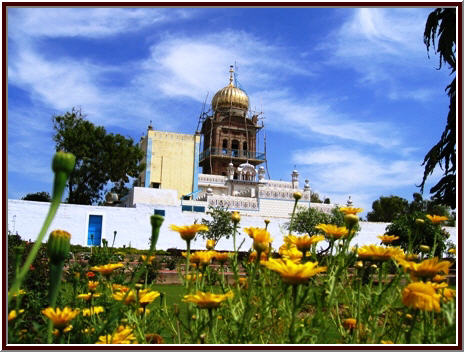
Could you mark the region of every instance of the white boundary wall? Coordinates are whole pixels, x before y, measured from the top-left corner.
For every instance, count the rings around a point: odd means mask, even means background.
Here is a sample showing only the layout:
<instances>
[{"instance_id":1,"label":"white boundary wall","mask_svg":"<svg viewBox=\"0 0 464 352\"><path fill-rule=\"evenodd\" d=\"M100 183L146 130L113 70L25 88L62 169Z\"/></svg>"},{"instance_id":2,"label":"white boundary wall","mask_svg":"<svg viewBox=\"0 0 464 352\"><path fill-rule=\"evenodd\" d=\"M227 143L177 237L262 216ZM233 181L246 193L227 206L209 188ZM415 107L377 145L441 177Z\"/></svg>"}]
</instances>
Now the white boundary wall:
<instances>
[{"instance_id":1,"label":"white boundary wall","mask_svg":"<svg viewBox=\"0 0 464 352\"><path fill-rule=\"evenodd\" d=\"M72 233L71 243L86 246L87 244L89 215L103 215L102 232L102 239L106 239L110 246L113 240L113 232L117 231L115 247L129 246L141 249L148 249L151 232L150 217L156 209L165 210L165 219L161 228L157 249L167 249L172 248L185 249L185 243L176 232L171 231L168 227L172 224L181 225L188 225L207 217L206 213L182 212L180 206L158 206L138 204L133 208L61 204L49 230L62 229ZM49 203L8 199L8 229L13 232L17 232L25 240L35 240L48 211ZM379 244L378 235L383 234L388 223L360 222L361 230L353 240L352 245ZM271 217L268 229L274 239L273 247L278 248L283 242L283 238L286 234L284 226L290 219L284 218ZM264 227L264 216L248 216L243 213L240 227ZM241 250L248 250L252 243L251 239L241 230L237 238L237 246L245 239ZM215 248L219 250L233 250L232 238L221 240ZM199 239L191 243L193 249L205 249L205 240ZM450 234L450 240L456 244L456 227L445 227Z\"/></svg>"}]
</instances>

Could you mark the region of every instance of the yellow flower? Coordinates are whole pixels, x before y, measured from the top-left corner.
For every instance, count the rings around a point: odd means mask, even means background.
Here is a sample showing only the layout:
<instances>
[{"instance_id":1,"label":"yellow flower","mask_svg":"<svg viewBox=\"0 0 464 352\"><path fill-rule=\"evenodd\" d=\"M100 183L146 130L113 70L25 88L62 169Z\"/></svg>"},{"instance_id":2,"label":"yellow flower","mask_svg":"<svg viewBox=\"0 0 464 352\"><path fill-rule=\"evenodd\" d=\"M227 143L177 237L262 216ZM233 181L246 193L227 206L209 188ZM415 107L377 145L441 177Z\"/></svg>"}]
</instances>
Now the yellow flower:
<instances>
[{"instance_id":1,"label":"yellow flower","mask_svg":"<svg viewBox=\"0 0 464 352\"><path fill-rule=\"evenodd\" d=\"M428 282L413 282L404 288L402 294L402 300L403 304L411 308L413 308L428 311L433 311L440 312L440 295L436 291L432 283Z\"/></svg>"},{"instance_id":2,"label":"yellow flower","mask_svg":"<svg viewBox=\"0 0 464 352\"><path fill-rule=\"evenodd\" d=\"M125 292L129 290L129 287L123 285L117 284L112 284L112 290L115 291L121 291Z\"/></svg>"},{"instance_id":3,"label":"yellow flower","mask_svg":"<svg viewBox=\"0 0 464 352\"><path fill-rule=\"evenodd\" d=\"M448 250L448 253L456 255L456 249L454 248L452 248Z\"/></svg>"},{"instance_id":4,"label":"yellow flower","mask_svg":"<svg viewBox=\"0 0 464 352\"><path fill-rule=\"evenodd\" d=\"M377 236L381 241L382 244L389 244L393 242L394 241L398 240L401 237L393 235L388 235L384 234L386 235L381 235Z\"/></svg>"},{"instance_id":5,"label":"yellow flower","mask_svg":"<svg viewBox=\"0 0 464 352\"><path fill-rule=\"evenodd\" d=\"M299 236L289 235L285 237L284 238L284 242L287 243L292 244L296 246L299 251L305 252L310 249L312 245L316 243L325 239L324 236L320 235L315 235L310 237L310 236L306 234L307 235Z\"/></svg>"},{"instance_id":6,"label":"yellow flower","mask_svg":"<svg viewBox=\"0 0 464 352\"><path fill-rule=\"evenodd\" d=\"M310 278L318 273L326 271L327 267L317 267L318 262L308 262L304 264L297 264L290 260L280 259L274 259L270 258L269 261L261 263L269 269L275 271L279 273L282 279L282 281L291 284L297 284L306 283Z\"/></svg>"},{"instance_id":7,"label":"yellow flower","mask_svg":"<svg viewBox=\"0 0 464 352\"><path fill-rule=\"evenodd\" d=\"M395 258L398 262L405 270L405 271L410 273L413 279L419 278L424 279L432 279L436 275L441 273L448 274L449 272L449 268L452 263L448 261L439 261L438 257L433 257L435 258L425 260L419 263L407 261L401 258Z\"/></svg>"},{"instance_id":8,"label":"yellow flower","mask_svg":"<svg viewBox=\"0 0 464 352\"><path fill-rule=\"evenodd\" d=\"M263 229L258 229L253 232L253 248L258 252L266 252L269 248L269 244L274 240L270 237L270 233L267 230Z\"/></svg>"},{"instance_id":9,"label":"yellow flower","mask_svg":"<svg viewBox=\"0 0 464 352\"><path fill-rule=\"evenodd\" d=\"M136 296L134 291L130 289L129 293L122 291L117 292L113 294L112 293L112 297L116 300L121 301L126 305L128 305L136 301Z\"/></svg>"},{"instance_id":10,"label":"yellow flower","mask_svg":"<svg viewBox=\"0 0 464 352\"><path fill-rule=\"evenodd\" d=\"M95 314L99 314L103 312L104 312L104 308L101 306L96 306L94 307L82 309L84 310L82 312L83 316L90 316Z\"/></svg>"},{"instance_id":11,"label":"yellow flower","mask_svg":"<svg viewBox=\"0 0 464 352\"><path fill-rule=\"evenodd\" d=\"M292 247L287 249L283 248L281 248L279 249L279 253L282 257L282 258L291 260L297 263L300 262L303 256L303 254L296 246L292 246Z\"/></svg>"},{"instance_id":12,"label":"yellow flower","mask_svg":"<svg viewBox=\"0 0 464 352\"><path fill-rule=\"evenodd\" d=\"M437 275L434 276L432 280L433 282L437 282L438 283L446 280L447 278L446 276L437 274Z\"/></svg>"},{"instance_id":13,"label":"yellow flower","mask_svg":"<svg viewBox=\"0 0 464 352\"><path fill-rule=\"evenodd\" d=\"M362 208L346 207L340 207L339 210L346 215L351 214L356 215L358 213L362 212L363 210Z\"/></svg>"},{"instance_id":14,"label":"yellow flower","mask_svg":"<svg viewBox=\"0 0 464 352\"><path fill-rule=\"evenodd\" d=\"M81 294L77 295L77 298L82 299L86 301L90 300L92 297L93 296L95 298L100 297L100 294L87 293L85 294Z\"/></svg>"},{"instance_id":15,"label":"yellow flower","mask_svg":"<svg viewBox=\"0 0 464 352\"><path fill-rule=\"evenodd\" d=\"M390 340L381 340L381 344L394 344L394 342Z\"/></svg>"},{"instance_id":16,"label":"yellow flower","mask_svg":"<svg viewBox=\"0 0 464 352\"><path fill-rule=\"evenodd\" d=\"M211 261L215 256L216 252L212 251L196 251L190 254L190 262L198 264L205 265L209 264Z\"/></svg>"},{"instance_id":17,"label":"yellow flower","mask_svg":"<svg viewBox=\"0 0 464 352\"><path fill-rule=\"evenodd\" d=\"M234 211L233 213L232 211L231 217L232 221L236 224L241 221L240 213L236 211Z\"/></svg>"},{"instance_id":18,"label":"yellow flower","mask_svg":"<svg viewBox=\"0 0 464 352\"><path fill-rule=\"evenodd\" d=\"M17 296L26 294L26 291L22 289L18 290L14 295L13 293L13 297L17 297Z\"/></svg>"},{"instance_id":19,"label":"yellow flower","mask_svg":"<svg viewBox=\"0 0 464 352\"><path fill-rule=\"evenodd\" d=\"M426 217L434 224L439 224L444 221L448 220L448 218L446 216L432 215L427 214Z\"/></svg>"},{"instance_id":20,"label":"yellow flower","mask_svg":"<svg viewBox=\"0 0 464 352\"><path fill-rule=\"evenodd\" d=\"M214 257L217 261L221 263L225 263L229 258L229 253L227 252L216 252Z\"/></svg>"},{"instance_id":21,"label":"yellow flower","mask_svg":"<svg viewBox=\"0 0 464 352\"><path fill-rule=\"evenodd\" d=\"M355 262L354 266L356 267L354 268L361 269L363 266L363 262L361 261L357 261L358 262Z\"/></svg>"},{"instance_id":22,"label":"yellow flower","mask_svg":"<svg viewBox=\"0 0 464 352\"><path fill-rule=\"evenodd\" d=\"M99 282L97 281L88 281L88 289L91 291L95 291L99 284Z\"/></svg>"},{"instance_id":23,"label":"yellow flower","mask_svg":"<svg viewBox=\"0 0 464 352\"><path fill-rule=\"evenodd\" d=\"M179 233L182 239L186 241L188 241L192 240L195 236L197 232L202 231L208 231L208 227L206 225L202 224L191 224L193 225L180 226L172 225L171 224L170 229Z\"/></svg>"},{"instance_id":24,"label":"yellow flower","mask_svg":"<svg viewBox=\"0 0 464 352\"><path fill-rule=\"evenodd\" d=\"M238 282L239 286L243 288L247 288L248 286L248 281L246 277L240 277L238 280Z\"/></svg>"},{"instance_id":25,"label":"yellow flower","mask_svg":"<svg viewBox=\"0 0 464 352\"><path fill-rule=\"evenodd\" d=\"M209 250L213 250L215 246L216 242L215 240L210 239L206 241L206 248Z\"/></svg>"},{"instance_id":26,"label":"yellow flower","mask_svg":"<svg viewBox=\"0 0 464 352\"><path fill-rule=\"evenodd\" d=\"M324 232L327 238L334 239L338 239L349 236L348 235L348 230L345 226L341 227L335 226L337 225L325 224L320 224L315 227L315 228L320 230Z\"/></svg>"},{"instance_id":27,"label":"yellow flower","mask_svg":"<svg viewBox=\"0 0 464 352\"><path fill-rule=\"evenodd\" d=\"M293 198L297 201L302 198L302 193L298 191L297 191L293 193Z\"/></svg>"},{"instance_id":28,"label":"yellow flower","mask_svg":"<svg viewBox=\"0 0 464 352\"><path fill-rule=\"evenodd\" d=\"M62 332L65 333L66 333L72 330L73 328L73 326L71 325L69 325L65 328L64 328ZM55 336L60 336L60 330L56 329L53 329L55 330L51 333Z\"/></svg>"},{"instance_id":29,"label":"yellow flower","mask_svg":"<svg viewBox=\"0 0 464 352\"><path fill-rule=\"evenodd\" d=\"M248 261L250 262L254 262L256 261L257 253L258 252L254 251L250 253ZM260 258L260 262L269 260L266 252L261 252Z\"/></svg>"},{"instance_id":30,"label":"yellow flower","mask_svg":"<svg viewBox=\"0 0 464 352\"><path fill-rule=\"evenodd\" d=\"M348 319L344 319L342 324L345 329L354 329L356 327L356 323L357 323L356 319L352 318L346 318Z\"/></svg>"},{"instance_id":31,"label":"yellow flower","mask_svg":"<svg viewBox=\"0 0 464 352\"><path fill-rule=\"evenodd\" d=\"M124 264L122 263L118 263L114 264L108 264L104 265L96 266L91 267L90 270L99 272L100 273L103 275L109 275L116 269L124 267Z\"/></svg>"},{"instance_id":32,"label":"yellow flower","mask_svg":"<svg viewBox=\"0 0 464 352\"><path fill-rule=\"evenodd\" d=\"M386 247L374 245L367 245L357 249L358 258L363 260L384 261L394 258L399 257L404 257L404 253L402 249L398 247Z\"/></svg>"},{"instance_id":33,"label":"yellow flower","mask_svg":"<svg viewBox=\"0 0 464 352\"><path fill-rule=\"evenodd\" d=\"M157 291L144 290L140 290L139 293L139 303L142 307L147 305L154 301L156 298L160 296L160 293Z\"/></svg>"},{"instance_id":34,"label":"yellow flower","mask_svg":"<svg viewBox=\"0 0 464 352\"><path fill-rule=\"evenodd\" d=\"M441 293L444 302L446 302L452 300L455 296L456 295L456 291L454 289L448 288L444 288Z\"/></svg>"},{"instance_id":35,"label":"yellow flower","mask_svg":"<svg viewBox=\"0 0 464 352\"><path fill-rule=\"evenodd\" d=\"M54 308L49 307L42 310L42 314L43 314L52 321L54 327L61 330L67 326L71 320L75 318L79 313L79 309L74 310L69 307L66 307L62 310L59 308L54 309Z\"/></svg>"},{"instance_id":36,"label":"yellow flower","mask_svg":"<svg viewBox=\"0 0 464 352\"><path fill-rule=\"evenodd\" d=\"M200 308L216 308L225 300L233 297L233 292L231 291L225 294L220 294L206 293L198 290L196 294L185 295L183 301L188 302L194 303Z\"/></svg>"},{"instance_id":37,"label":"yellow flower","mask_svg":"<svg viewBox=\"0 0 464 352\"><path fill-rule=\"evenodd\" d=\"M426 245L420 245L419 247L420 251L426 253L430 251L430 247Z\"/></svg>"},{"instance_id":38,"label":"yellow flower","mask_svg":"<svg viewBox=\"0 0 464 352\"><path fill-rule=\"evenodd\" d=\"M149 257L145 255L141 255L141 258L143 262L147 261L147 264L151 264L152 262L155 258L154 254L153 256L149 256Z\"/></svg>"},{"instance_id":39,"label":"yellow flower","mask_svg":"<svg viewBox=\"0 0 464 352\"><path fill-rule=\"evenodd\" d=\"M136 338L133 333L133 329L127 326L120 325L117 329L113 334L109 335L100 336L96 344L128 344L137 343Z\"/></svg>"},{"instance_id":40,"label":"yellow flower","mask_svg":"<svg viewBox=\"0 0 464 352\"><path fill-rule=\"evenodd\" d=\"M189 281L196 281L197 279L201 279L203 275L200 272L197 276L197 274L189 274L185 276L185 279Z\"/></svg>"},{"instance_id":41,"label":"yellow flower","mask_svg":"<svg viewBox=\"0 0 464 352\"><path fill-rule=\"evenodd\" d=\"M247 233L251 239L252 238L254 237L255 230L257 232L265 229L253 227L247 227L249 228L244 228L245 233Z\"/></svg>"},{"instance_id":42,"label":"yellow flower","mask_svg":"<svg viewBox=\"0 0 464 352\"><path fill-rule=\"evenodd\" d=\"M16 310L12 310L8 315L8 322L12 321L12 320L16 319L16 318L18 315L23 313L24 311L24 309L21 309L17 312Z\"/></svg>"}]
</instances>

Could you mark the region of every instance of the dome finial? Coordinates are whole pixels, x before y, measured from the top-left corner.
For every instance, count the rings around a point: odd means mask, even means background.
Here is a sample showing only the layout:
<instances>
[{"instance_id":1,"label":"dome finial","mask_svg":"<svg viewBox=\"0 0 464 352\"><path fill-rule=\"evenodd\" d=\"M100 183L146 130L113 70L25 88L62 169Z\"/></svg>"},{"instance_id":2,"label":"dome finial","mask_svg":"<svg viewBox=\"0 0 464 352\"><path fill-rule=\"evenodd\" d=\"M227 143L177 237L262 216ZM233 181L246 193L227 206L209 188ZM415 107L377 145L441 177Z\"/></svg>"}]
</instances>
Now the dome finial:
<instances>
[{"instance_id":1,"label":"dome finial","mask_svg":"<svg viewBox=\"0 0 464 352\"><path fill-rule=\"evenodd\" d=\"M230 71L229 69L230 75L229 81L230 79L229 85L233 86L233 79L234 81L233 74L234 72L233 65L230 65Z\"/></svg>"}]
</instances>

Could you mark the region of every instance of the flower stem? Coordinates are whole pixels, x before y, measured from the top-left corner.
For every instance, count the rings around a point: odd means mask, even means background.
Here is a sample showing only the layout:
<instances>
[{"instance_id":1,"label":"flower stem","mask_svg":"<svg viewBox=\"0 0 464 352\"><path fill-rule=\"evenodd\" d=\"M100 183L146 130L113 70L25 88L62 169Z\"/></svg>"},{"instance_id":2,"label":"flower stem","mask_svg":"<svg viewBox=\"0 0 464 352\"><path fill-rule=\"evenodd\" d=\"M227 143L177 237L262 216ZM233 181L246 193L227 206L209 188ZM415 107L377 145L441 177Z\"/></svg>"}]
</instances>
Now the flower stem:
<instances>
[{"instance_id":1,"label":"flower stem","mask_svg":"<svg viewBox=\"0 0 464 352\"><path fill-rule=\"evenodd\" d=\"M295 342L295 337L294 326L296 318L298 305L297 304L297 300L298 286L296 285L292 285L292 295L293 301L291 322L289 330L289 337L290 343L294 344Z\"/></svg>"},{"instance_id":2,"label":"flower stem","mask_svg":"<svg viewBox=\"0 0 464 352\"><path fill-rule=\"evenodd\" d=\"M293 227L293 223L295 212L297 207L298 199L295 199L295 201L291 217L289 228L289 234L292 234Z\"/></svg>"},{"instance_id":3,"label":"flower stem","mask_svg":"<svg viewBox=\"0 0 464 352\"><path fill-rule=\"evenodd\" d=\"M55 175L53 196L47 216L36 240L30 252L16 278L9 292L8 299L8 304L10 303L13 296L20 288L23 281L27 276L30 267L36 257L46 233L51 223L55 216L61 201L62 196L67 182L68 176L65 172L57 172Z\"/></svg>"}]
</instances>

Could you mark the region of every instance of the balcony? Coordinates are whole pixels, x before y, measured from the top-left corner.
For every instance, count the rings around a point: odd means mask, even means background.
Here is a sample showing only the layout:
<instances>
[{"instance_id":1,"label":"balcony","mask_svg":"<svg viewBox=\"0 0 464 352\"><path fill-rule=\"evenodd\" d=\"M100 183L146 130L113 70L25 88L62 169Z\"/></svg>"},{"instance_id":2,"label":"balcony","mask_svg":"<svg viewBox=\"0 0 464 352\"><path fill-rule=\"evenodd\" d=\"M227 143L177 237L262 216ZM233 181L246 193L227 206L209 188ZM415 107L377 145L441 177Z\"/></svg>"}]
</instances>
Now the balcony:
<instances>
[{"instance_id":1,"label":"balcony","mask_svg":"<svg viewBox=\"0 0 464 352\"><path fill-rule=\"evenodd\" d=\"M243 159L256 160L265 161L265 153L248 151L246 150L229 149L223 148L208 148L207 150L200 153L200 162L204 160L210 156L218 157L230 158L230 157L239 159Z\"/></svg>"}]
</instances>

